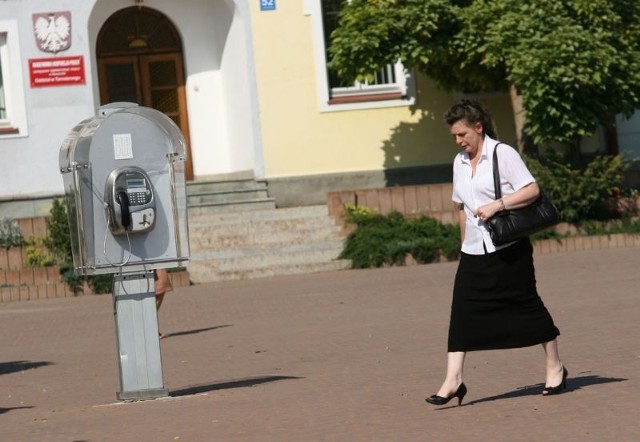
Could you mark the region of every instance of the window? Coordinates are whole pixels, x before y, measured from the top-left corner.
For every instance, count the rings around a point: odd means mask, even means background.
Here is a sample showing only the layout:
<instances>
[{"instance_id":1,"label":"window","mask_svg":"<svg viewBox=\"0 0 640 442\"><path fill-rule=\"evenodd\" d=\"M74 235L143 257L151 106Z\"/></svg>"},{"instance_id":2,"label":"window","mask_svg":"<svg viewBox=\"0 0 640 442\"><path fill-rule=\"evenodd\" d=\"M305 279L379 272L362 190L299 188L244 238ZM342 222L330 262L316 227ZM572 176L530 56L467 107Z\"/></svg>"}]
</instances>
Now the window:
<instances>
[{"instance_id":1,"label":"window","mask_svg":"<svg viewBox=\"0 0 640 442\"><path fill-rule=\"evenodd\" d=\"M3 74L3 70L7 70L7 63L2 61L5 57L3 53L6 46L6 33L2 33L4 34L0 34L0 121L4 121L7 120L7 103L3 78L7 75Z\"/></svg>"},{"instance_id":2,"label":"window","mask_svg":"<svg viewBox=\"0 0 640 442\"><path fill-rule=\"evenodd\" d=\"M16 21L0 21L0 137L26 136L27 132L24 96L19 48L17 39L18 35Z\"/></svg>"},{"instance_id":3,"label":"window","mask_svg":"<svg viewBox=\"0 0 640 442\"><path fill-rule=\"evenodd\" d=\"M374 81L370 83L358 83L347 84L334 73L327 69L328 49L331 34L338 24L338 16L343 0L306 0L305 9L307 14L312 16L317 65L316 70L321 110L326 111L397 106L404 106L413 104L413 82L401 64L389 65L374 74Z\"/></svg>"}]
</instances>

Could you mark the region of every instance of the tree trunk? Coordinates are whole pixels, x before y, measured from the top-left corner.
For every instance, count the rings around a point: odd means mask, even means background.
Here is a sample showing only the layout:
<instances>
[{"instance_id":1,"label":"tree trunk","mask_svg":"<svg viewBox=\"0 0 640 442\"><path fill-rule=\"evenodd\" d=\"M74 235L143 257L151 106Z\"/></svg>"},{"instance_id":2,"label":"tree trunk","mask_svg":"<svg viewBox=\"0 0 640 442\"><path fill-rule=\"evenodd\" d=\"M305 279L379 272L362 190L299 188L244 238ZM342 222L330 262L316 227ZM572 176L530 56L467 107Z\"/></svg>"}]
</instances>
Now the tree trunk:
<instances>
[{"instance_id":1,"label":"tree trunk","mask_svg":"<svg viewBox=\"0 0 640 442\"><path fill-rule=\"evenodd\" d=\"M586 165L583 159L582 151L581 146L582 137L576 137L569 147L570 162L575 168L582 169Z\"/></svg>"},{"instance_id":2,"label":"tree trunk","mask_svg":"<svg viewBox=\"0 0 640 442\"><path fill-rule=\"evenodd\" d=\"M520 153L525 153L534 156L538 156L538 150L531 137L528 136L524 128L526 121L526 111L523 105L523 97L515 85L511 84L509 90L514 115L516 138L517 148Z\"/></svg>"},{"instance_id":3,"label":"tree trunk","mask_svg":"<svg viewBox=\"0 0 640 442\"><path fill-rule=\"evenodd\" d=\"M617 125L616 118L614 114L613 116L609 117L609 124L605 128L605 133L607 148L607 152L609 155L616 156L619 154L619 145Z\"/></svg>"},{"instance_id":4,"label":"tree trunk","mask_svg":"<svg viewBox=\"0 0 640 442\"><path fill-rule=\"evenodd\" d=\"M509 88L510 95L514 117L517 147L521 154L524 150L525 145L524 138L524 125L526 117L526 113L523 107L523 96L518 92L517 87L512 83Z\"/></svg>"}]
</instances>

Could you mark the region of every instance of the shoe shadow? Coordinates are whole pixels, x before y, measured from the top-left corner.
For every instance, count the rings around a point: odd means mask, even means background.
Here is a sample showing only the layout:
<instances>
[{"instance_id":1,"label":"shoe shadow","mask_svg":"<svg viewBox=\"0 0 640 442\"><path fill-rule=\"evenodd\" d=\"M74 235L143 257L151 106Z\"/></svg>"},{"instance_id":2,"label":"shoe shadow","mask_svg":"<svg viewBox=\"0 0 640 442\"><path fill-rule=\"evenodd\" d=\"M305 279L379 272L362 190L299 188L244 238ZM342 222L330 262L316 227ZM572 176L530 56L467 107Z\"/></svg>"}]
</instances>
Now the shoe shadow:
<instances>
[{"instance_id":1,"label":"shoe shadow","mask_svg":"<svg viewBox=\"0 0 640 442\"><path fill-rule=\"evenodd\" d=\"M44 361L28 361L20 360L22 361L0 362L0 375L3 375L28 370L45 366L52 365L52 362Z\"/></svg>"},{"instance_id":2,"label":"shoe shadow","mask_svg":"<svg viewBox=\"0 0 640 442\"><path fill-rule=\"evenodd\" d=\"M4 414L10 411L22 409L28 409L35 408L32 406L21 406L19 407L1 408L0 409L0 415L3 414Z\"/></svg>"},{"instance_id":3,"label":"shoe shadow","mask_svg":"<svg viewBox=\"0 0 640 442\"><path fill-rule=\"evenodd\" d=\"M627 381L627 378L621 378L603 377L596 375L586 375L588 376L569 377L567 380L567 389L562 393L566 393L582 389L583 388L594 385ZM509 399L534 395L541 395L545 385L541 383L517 388L516 390L493 396L470 401L465 405L470 405L504 399Z\"/></svg>"},{"instance_id":4,"label":"shoe shadow","mask_svg":"<svg viewBox=\"0 0 640 442\"><path fill-rule=\"evenodd\" d=\"M196 334L218 329L222 328L231 327L231 325L221 325L219 326L215 326L204 328L189 330L171 333L163 334L162 337L164 339L172 337L182 336Z\"/></svg>"},{"instance_id":5,"label":"shoe shadow","mask_svg":"<svg viewBox=\"0 0 640 442\"><path fill-rule=\"evenodd\" d=\"M302 377L288 376L262 376L264 377L248 378L221 382L217 383L200 385L190 386L168 392L170 397L175 397L191 395L213 391L236 388L249 387L261 384L293 379L303 379Z\"/></svg>"}]
</instances>

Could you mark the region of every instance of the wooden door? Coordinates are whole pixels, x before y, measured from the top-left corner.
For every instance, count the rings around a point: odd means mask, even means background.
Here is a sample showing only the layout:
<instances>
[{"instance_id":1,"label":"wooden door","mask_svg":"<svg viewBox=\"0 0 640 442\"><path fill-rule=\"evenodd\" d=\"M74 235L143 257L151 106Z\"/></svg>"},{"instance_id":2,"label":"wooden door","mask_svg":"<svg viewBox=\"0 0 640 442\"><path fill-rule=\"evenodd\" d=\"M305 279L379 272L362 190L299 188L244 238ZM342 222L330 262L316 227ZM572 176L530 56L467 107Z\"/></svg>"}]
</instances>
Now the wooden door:
<instances>
[{"instance_id":1,"label":"wooden door","mask_svg":"<svg viewBox=\"0 0 640 442\"><path fill-rule=\"evenodd\" d=\"M193 169L190 150L188 120L187 116L184 74L181 53L164 53L166 54L132 55L99 58L100 96L102 104L120 101L132 102L161 111L175 122L184 135L187 147L187 156L185 166L186 180L193 180Z\"/></svg>"}]
</instances>

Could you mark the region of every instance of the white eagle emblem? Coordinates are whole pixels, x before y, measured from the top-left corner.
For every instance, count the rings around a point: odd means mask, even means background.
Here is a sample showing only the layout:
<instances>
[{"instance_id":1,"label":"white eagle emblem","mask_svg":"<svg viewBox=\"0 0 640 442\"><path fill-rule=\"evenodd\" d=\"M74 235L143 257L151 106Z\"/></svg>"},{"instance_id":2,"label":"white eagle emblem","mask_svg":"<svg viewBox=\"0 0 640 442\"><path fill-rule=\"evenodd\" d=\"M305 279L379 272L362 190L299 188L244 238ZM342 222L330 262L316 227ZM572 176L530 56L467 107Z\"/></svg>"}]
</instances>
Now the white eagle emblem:
<instances>
[{"instance_id":1,"label":"white eagle emblem","mask_svg":"<svg viewBox=\"0 0 640 442\"><path fill-rule=\"evenodd\" d=\"M70 12L67 11L63 12L55 12L40 14L33 14L34 33L38 46L42 51L56 53L68 49L71 44L71 27Z\"/></svg>"}]
</instances>

